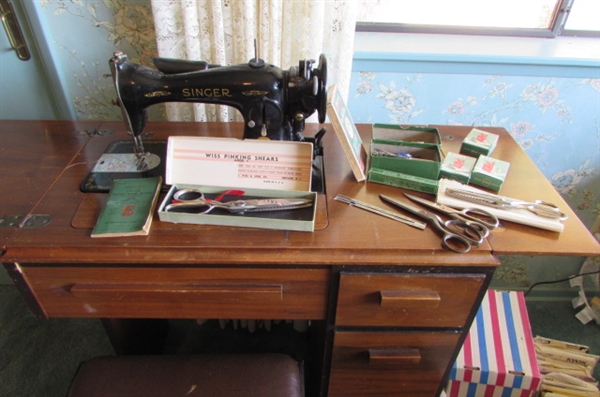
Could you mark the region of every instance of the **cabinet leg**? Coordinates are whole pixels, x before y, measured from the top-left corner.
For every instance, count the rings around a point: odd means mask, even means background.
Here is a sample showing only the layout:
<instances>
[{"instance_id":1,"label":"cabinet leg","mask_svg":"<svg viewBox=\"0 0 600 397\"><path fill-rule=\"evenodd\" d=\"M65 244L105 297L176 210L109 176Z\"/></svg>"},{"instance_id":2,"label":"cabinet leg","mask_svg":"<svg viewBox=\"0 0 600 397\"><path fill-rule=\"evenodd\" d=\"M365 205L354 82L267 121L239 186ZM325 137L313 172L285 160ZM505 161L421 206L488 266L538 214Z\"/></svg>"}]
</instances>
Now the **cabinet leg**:
<instances>
[{"instance_id":1,"label":"cabinet leg","mask_svg":"<svg viewBox=\"0 0 600 397\"><path fill-rule=\"evenodd\" d=\"M121 355L146 354L160 354L168 332L169 327L168 320L164 319L135 319L103 318L102 323L116 354Z\"/></svg>"}]
</instances>

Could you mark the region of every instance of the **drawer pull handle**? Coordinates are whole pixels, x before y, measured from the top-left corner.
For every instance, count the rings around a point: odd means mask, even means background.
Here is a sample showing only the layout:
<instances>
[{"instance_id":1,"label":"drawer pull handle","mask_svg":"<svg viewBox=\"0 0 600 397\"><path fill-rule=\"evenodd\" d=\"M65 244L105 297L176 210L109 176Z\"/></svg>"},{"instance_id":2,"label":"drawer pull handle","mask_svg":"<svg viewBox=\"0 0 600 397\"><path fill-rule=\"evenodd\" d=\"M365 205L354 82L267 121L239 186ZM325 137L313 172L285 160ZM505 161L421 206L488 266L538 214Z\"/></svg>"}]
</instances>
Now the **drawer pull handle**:
<instances>
[{"instance_id":1,"label":"drawer pull handle","mask_svg":"<svg viewBox=\"0 0 600 397\"><path fill-rule=\"evenodd\" d=\"M398 290L384 290L380 292L380 305L383 307L415 307L434 308L438 307L441 300L439 294L435 291L420 291Z\"/></svg>"},{"instance_id":2,"label":"drawer pull handle","mask_svg":"<svg viewBox=\"0 0 600 397\"><path fill-rule=\"evenodd\" d=\"M144 297L155 300L161 297L186 295L184 296L193 296L217 301L220 299L233 299L241 301L245 299L258 299L262 301L281 301L283 297L283 286L278 284L274 285L267 284L263 285L204 285L194 284L184 285L162 284L76 284L71 287L70 291L75 297L80 298L89 299L106 297L108 295L117 299L121 299L129 297L143 298Z\"/></svg>"},{"instance_id":3,"label":"drawer pull handle","mask_svg":"<svg viewBox=\"0 0 600 397\"><path fill-rule=\"evenodd\" d=\"M412 348L387 348L383 349L368 349L369 359L369 363L376 364L410 365L417 365L420 363L421 357L419 350Z\"/></svg>"}]
</instances>

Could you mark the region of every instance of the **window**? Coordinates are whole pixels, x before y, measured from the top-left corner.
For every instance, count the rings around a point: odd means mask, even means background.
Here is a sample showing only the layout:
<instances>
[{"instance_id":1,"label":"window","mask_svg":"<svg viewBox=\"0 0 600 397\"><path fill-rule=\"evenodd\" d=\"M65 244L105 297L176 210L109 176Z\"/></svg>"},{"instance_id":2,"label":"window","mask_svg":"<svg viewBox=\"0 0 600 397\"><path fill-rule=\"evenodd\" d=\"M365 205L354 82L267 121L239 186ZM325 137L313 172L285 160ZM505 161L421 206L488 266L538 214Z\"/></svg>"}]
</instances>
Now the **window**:
<instances>
[{"instance_id":1,"label":"window","mask_svg":"<svg viewBox=\"0 0 600 397\"><path fill-rule=\"evenodd\" d=\"M418 0L363 0L358 19L357 31L433 33L551 37L563 35L600 36L600 0Z\"/></svg>"},{"instance_id":2,"label":"window","mask_svg":"<svg viewBox=\"0 0 600 397\"><path fill-rule=\"evenodd\" d=\"M565 32L567 34L571 34L576 35L577 33L582 34L585 32L595 32L597 36L600 31L600 18L597 17L600 15L600 1L596 0L575 0L568 17L564 26Z\"/></svg>"}]
</instances>

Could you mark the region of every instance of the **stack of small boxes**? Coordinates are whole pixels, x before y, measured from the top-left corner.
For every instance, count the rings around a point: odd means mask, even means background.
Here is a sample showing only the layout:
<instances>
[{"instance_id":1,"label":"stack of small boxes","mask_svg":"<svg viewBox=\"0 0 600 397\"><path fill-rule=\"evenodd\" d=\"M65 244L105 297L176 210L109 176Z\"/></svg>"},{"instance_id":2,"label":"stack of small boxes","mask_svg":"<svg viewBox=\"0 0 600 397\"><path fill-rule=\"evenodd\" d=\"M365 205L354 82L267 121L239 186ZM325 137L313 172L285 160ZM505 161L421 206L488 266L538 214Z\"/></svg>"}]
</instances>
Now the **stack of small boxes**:
<instances>
[{"instance_id":1,"label":"stack of small boxes","mask_svg":"<svg viewBox=\"0 0 600 397\"><path fill-rule=\"evenodd\" d=\"M456 180L462 183L477 185L495 191L499 191L506 177L509 167L509 163L490 157L489 157L497 144L498 136L476 128L473 128L462 143L461 147L460 154L452 153L448 153L441 167L440 176L444 178Z\"/></svg>"},{"instance_id":2,"label":"stack of small boxes","mask_svg":"<svg viewBox=\"0 0 600 397\"><path fill-rule=\"evenodd\" d=\"M429 193L436 195L440 178L456 180L462 183L476 185L495 191L499 191L508 173L509 163L490 157L498 141L499 136L473 127L462 143L460 153L448 152L444 158L441 146L441 136L437 128L420 126L404 126L374 123L370 148L368 181Z\"/></svg>"}]
</instances>

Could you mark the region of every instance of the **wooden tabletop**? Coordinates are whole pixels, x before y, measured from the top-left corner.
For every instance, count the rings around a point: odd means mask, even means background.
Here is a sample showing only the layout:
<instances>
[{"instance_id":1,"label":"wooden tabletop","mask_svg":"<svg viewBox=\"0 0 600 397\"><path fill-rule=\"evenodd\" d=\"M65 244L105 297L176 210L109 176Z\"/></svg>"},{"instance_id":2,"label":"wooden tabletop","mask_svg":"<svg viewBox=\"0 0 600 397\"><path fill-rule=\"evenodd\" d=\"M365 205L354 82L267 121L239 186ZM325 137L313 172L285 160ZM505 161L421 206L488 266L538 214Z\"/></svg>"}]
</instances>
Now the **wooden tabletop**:
<instances>
[{"instance_id":1,"label":"wooden tabletop","mask_svg":"<svg viewBox=\"0 0 600 397\"><path fill-rule=\"evenodd\" d=\"M484 243L467 254L450 253L441 247L439 237L430 227L422 231L332 200L339 193L380 206L385 206L377 196L381 193L400 199L403 189L372 183L356 182L330 125L323 140L327 193L318 196L320 217L315 232L303 232L181 224L161 222L156 217L149 235L121 238L91 239L90 234L107 195L103 193L81 193L79 186L103 152L113 141L130 139L122 122L14 121L1 120L0 125L0 182L2 189L0 200L0 217L15 214L48 214L53 219L48 226L28 229L0 227L0 245L3 251L2 261L29 263L155 263L189 265L207 264L316 265L342 264L389 265L471 265L498 266L498 261L494 254L600 256L598 244L573 212L515 141L502 129L487 129L501 136L493 155L512 164L501 194L529 200L542 198L557 204L570 215L561 234L507 222ZM214 136L241 137L243 125L236 123L188 123L154 122L147 125L145 139L164 139L171 135ZM456 151L471 127L438 126L443 136L443 152ZM360 125L359 129L366 145L370 136L370 125ZM308 124L304 135L313 136L319 126ZM415 193L433 199L431 195Z\"/></svg>"}]
</instances>

